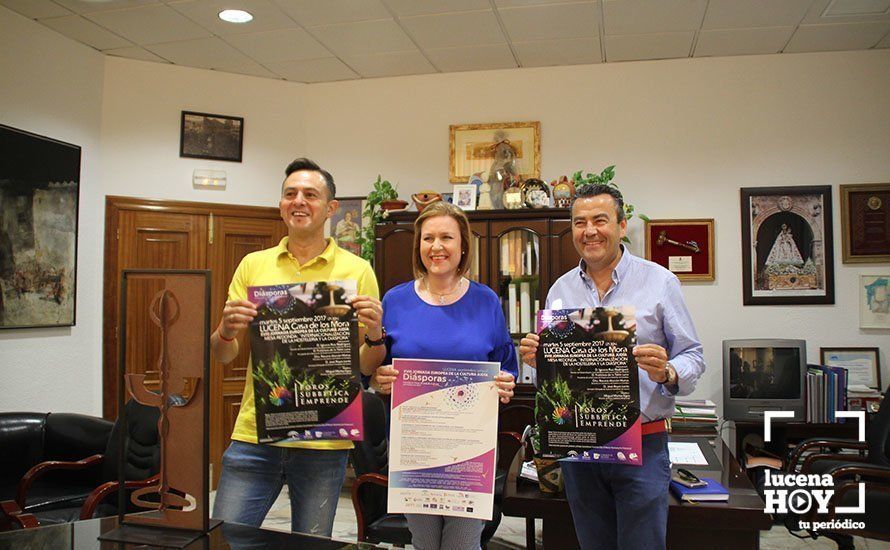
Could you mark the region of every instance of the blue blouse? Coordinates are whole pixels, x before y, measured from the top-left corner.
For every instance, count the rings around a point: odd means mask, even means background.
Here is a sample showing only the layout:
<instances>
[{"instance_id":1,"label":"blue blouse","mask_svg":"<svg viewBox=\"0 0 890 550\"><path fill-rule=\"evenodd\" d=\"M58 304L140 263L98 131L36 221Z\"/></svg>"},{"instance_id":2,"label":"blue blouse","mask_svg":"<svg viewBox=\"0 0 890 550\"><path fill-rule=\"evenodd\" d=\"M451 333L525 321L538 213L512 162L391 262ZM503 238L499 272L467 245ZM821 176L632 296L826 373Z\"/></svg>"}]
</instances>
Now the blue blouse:
<instances>
[{"instance_id":1,"label":"blue blouse","mask_svg":"<svg viewBox=\"0 0 890 550\"><path fill-rule=\"evenodd\" d=\"M386 341L387 353L384 364L390 364L393 357L405 358L478 361L491 361L501 363L501 370L518 375L518 366L514 344L508 332L500 301L496 294L488 287L472 281L466 293L452 305L434 306L425 302L416 294L413 280L392 288L385 295L382 302L384 326L387 334Z\"/></svg>"}]
</instances>

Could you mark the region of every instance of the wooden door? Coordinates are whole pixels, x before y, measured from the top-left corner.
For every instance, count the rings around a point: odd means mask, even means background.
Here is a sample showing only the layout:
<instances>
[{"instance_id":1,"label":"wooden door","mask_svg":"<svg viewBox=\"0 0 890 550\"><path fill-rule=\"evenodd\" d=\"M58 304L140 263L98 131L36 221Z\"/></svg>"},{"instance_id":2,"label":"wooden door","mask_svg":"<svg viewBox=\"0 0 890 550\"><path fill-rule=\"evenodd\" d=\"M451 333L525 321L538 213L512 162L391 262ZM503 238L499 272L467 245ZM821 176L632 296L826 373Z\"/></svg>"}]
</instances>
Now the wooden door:
<instances>
[{"instance_id":1,"label":"wooden door","mask_svg":"<svg viewBox=\"0 0 890 550\"><path fill-rule=\"evenodd\" d=\"M147 211L121 210L117 212L115 227L105 228L115 242L113 247L106 246L106 268L111 255L115 265L113 273L106 272L105 299L105 320L106 330L104 346L105 353L104 370L104 396L103 411L106 418L112 419L117 417L118 387L117 381L121 275L124 269L205 269L207 264L207 233L206 216L183 213ZM130 335L139 334L140 338L128 337L125 359L128 373L143 373L149 385L158 381L157 362L159 353L160 331L148 318L148 308L155 293L162 287L159 280L147 278L130 282L128 289L127 331Z\"/></svg>"},{"instance_id":2,"label":"wooden door","mask_svg":"<svg viewBox=\"0 0 890 550\"><path fill-rule=\"evenodd\" d=\"M219 325L230 282L235 270L244 256L252 252L275 246L287 232L287 228L275 212L277 219L247 218L232 216L212 216L211 221L210 268L212 272L211 326L213 331ZM211 360L211 413L210 456L213 467L212 487L216 486L221 470L221 457L228 445L240 407L246 375L250 350L247 332L240 334L239 355L227 365Z\"/></svg>"},{"instance_id":3,"label":"wooden door","mask_svg":"<svg viewBox=\"0 0 890 550\"><path fill-rule=\"evenodd\" d=\"M117 416L119 318L121 273L125 269L211 269L211 332L218 325L231 277L240 261L246 253L274 246L287 232L277 209L175 201L146 200L123 197L107 197L106 203L103 370L103 412L106 418L113 419ZM240 356L227 366L211 364L210 452L215 484L219 476L221 455L228 443L241 400L249 350L247 345L242 345ZM127 339L126 362L129 372L146 373L148 381L157 380L157 363L159 344L159 329L148 320L147 308L154 294L160 287L160 281L148 277L128 285L127 307Z\"/></svg>"}]
</instances>

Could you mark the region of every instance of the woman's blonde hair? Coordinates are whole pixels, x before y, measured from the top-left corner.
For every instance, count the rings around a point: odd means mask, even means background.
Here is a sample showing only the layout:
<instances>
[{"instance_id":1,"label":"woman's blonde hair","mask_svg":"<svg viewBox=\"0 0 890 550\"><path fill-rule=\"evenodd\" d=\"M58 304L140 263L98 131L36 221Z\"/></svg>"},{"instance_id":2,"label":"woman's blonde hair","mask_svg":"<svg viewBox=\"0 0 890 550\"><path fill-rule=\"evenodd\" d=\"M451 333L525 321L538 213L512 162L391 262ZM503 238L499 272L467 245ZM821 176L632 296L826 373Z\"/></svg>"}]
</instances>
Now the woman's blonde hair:
<instances>
[{"instance_id":1,"label":"woman's blonde hair","mask_svg":"<svg viewBox=\"0 0 890 550\"><path fill-rule=\"evenodd\" d=\"M457 276L463 276L468 272L472 262L471 235L469 221L465 213L459 208L450 203L443 201L438 201L429 205L419 214L414 223L413 256L413 271L415 278L420 279L428 273L420 255L420 246L422 235L421 231L423 223L430 218L441 216L449 216L457 222L461 240L460 246L461 250L461 258L457 268Z\"/></svg>"}]
</instances>

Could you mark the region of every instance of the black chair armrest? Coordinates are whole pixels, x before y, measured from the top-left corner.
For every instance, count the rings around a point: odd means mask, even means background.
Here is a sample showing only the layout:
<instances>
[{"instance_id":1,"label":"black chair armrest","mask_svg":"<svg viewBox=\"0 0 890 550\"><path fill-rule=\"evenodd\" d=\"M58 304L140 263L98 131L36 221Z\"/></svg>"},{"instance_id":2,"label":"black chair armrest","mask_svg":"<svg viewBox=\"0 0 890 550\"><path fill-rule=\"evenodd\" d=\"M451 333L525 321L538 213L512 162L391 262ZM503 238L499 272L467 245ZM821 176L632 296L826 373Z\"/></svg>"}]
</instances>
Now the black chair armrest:
<instances>
[{"instance_id":1,"label":"black chair armrest","mask_svg":"<svg viewBox=\"0 0 890 550\"><path fill-rule=\"evenodd\" d=\"M24 510L26 506L27 493L34 482L49 471L60 470L82 470L102 463L104 459L104 455L98 454L76 461L71 462L63 461L48 461L37 464L28 470L19 482L17 488L15 502Z\"/></svg>"},{"instance_id":2,"label":"black chair armrest","mask_svg":"<svg viewBox=\"0 0 890 550\"><path fill-rule=\"evenodd\" d=\"M805 458L801 466L800 473L809 473L809 470L813 462L820 460L832 460L843 461L847 463L863 463L868 464L868 460L867 458L855 455L828 453L814 453Z\"/></svg>"},{"instance_id":3,"label":"black chair armrest","mask_svg":"<svg viewBox=\"0 0 890 550\"><path fill-rule=\"evenodd\" d=\"M888 482L888 487L890 487L890 467L877 465L868 463L863 464L844 464L838 465L826 471L825 473L832 476L836 484L845 478L856 476L860 476Z\"/></svg>"},{"instance_id":4,"label":"black chair armrest","mask_svg":"<svg viewBox=\"0 0 890 550\"><path fill-rule=\"evenodd\" d=\"M121 485L119 481L110 481L101 485L92 491L82 506L79 519L82 520L92 519L95 512L101 502L109 496L117 492L121 489ZM156 475L141 481L126 481L124 484L124 489L135 489L152 486L158 484L160 475Z\"/></svg>"},{"instance_id":5,"label":"black chair armrest","mask_svg":"<svg viewBox=\"0 0 890 550\"><path fill-rule=\"evenodd\" d=\"M384 487L388 487L388 476L382 474L372 473L367 473L358 477L353 484L351 492L351 499L357 520L358 534L357 540L361 543L365 541L367 527L364 513L359 495L362 486L370 484Z\"/></svg>"},{"instance_id":6,"label":"black chair armrest","mask_svg":"<svg viewBox=\"0 0 890 550\"><path fill-rule=\"evenodd\" d=\"M861 442L848 439L816 438L812 438L803 441L794 448L789 456L787 467L788 472L793 473L794 469L803 453L813 448L822 448L827 447L840 448L854 450L867 450L869 445L865 442Z\"/></svg>"}]
</instances>

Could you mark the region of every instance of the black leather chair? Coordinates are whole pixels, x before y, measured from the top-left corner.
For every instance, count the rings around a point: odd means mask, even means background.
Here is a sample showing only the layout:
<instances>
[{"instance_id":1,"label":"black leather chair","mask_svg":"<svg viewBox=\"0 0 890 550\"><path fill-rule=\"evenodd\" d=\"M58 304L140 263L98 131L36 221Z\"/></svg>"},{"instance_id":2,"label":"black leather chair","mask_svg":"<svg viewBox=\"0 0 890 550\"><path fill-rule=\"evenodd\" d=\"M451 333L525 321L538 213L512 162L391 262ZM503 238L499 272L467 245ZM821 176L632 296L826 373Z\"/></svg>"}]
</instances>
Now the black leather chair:
<instances>
[{"instance_id":1,"label":"black leather chair","mask_svg":"<svg viewBox=\"0 0 890 550\"><path fill-rule=\"evenodd\" d=\"M157 433L158 409L130 401L126 406L126 425L84 415L63 413L0 413L0 497L0 501L13 500L19 509L36 516L41 525L91 518L101 505L100 515L111 515L117 512L116 502L102 502L118 489L118 462L120 436L130 434L125 442L126 464L126 477L129 487L150 485L146 480L158 472L159 450Z\"/></svg>"},{"instance_id":2,"label":"black leather chair","mask_svg":"<svg viewBox=\"0 0 890 550\"><path fill-rule=\"evenodd\" d=\"M857 506L859 502L859 482L865 481L865 514L816 516L814 512L803 518L790 516L785 520L790 530L797 530L797 520L824 521L835 519L841 522L847 519L865 523L865 529L849 530L809 531L815 537L821 535L836 541L840 549L853 548L852 535L890 541L890 448L890 391L888 391L881 402L879 411L870 421L864 442L844 439L812 438L800 443L790 454L787 469L788 473L819 474L832 475L835 491L828 508L832 511L838 506Z\"/></svg>"},{"instance_id":3,"label":"black leather chair","mask_svg":"<svg viewBox=\"0 0 890 550\"><path fill-rule=\"evenodd\" d=\"M363 408L365 431L364 440L356 443L350 455L357 478L352 488L352 502L357 517L359 542L390 543L399 546L410 544L411 537L404 514L387 514L388 460L388 447L385 403L375 394L363 391ZM493 520L486 522L481 538L482 545L488 542L496 531L501 519L501 502L509 464L520 448L519 435L512 433L500 433L499 438L499 459L496 472L494 510Z\"/></svg>"}]
</instances>

